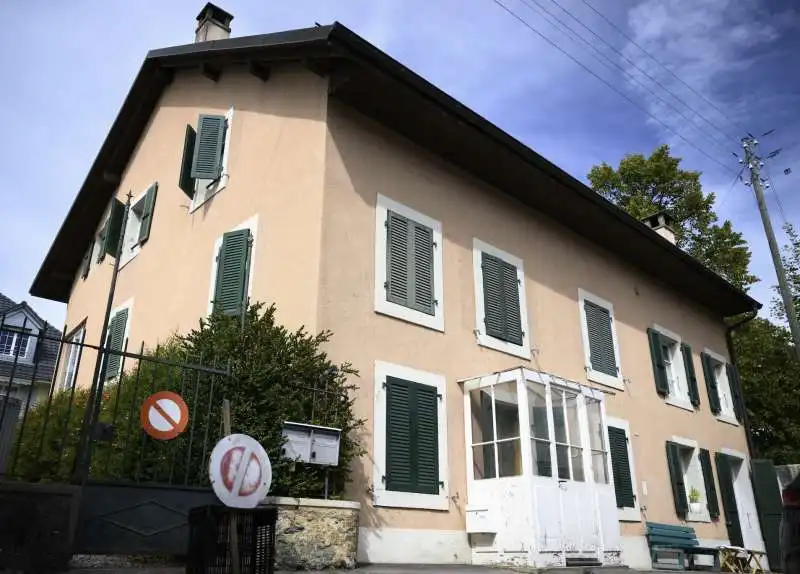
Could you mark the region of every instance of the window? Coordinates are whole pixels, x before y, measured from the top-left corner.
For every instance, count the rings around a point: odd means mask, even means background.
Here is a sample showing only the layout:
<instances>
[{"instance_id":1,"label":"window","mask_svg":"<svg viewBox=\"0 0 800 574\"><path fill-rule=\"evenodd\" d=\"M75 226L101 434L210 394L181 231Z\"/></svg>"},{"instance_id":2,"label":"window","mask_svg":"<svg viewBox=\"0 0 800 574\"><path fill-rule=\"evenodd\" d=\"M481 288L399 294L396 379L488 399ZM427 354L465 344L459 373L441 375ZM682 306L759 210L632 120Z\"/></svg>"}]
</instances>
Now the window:
<instances>
[{"instance_id":1,"label":"window","mask_svg":"<svg viewBox=\"0 0 800 574\"><path fill-rule=\"evenodd\" d=\"M725 358L707 349L701 356L701 360L705 377L711 411L721 421L736 425L742 418L742 405L738 373L733 365L726 363Z\"/></svg>"},{"instance_id":2,"label":"window","mask_svg":"<svg viewBox=\"0 0 800 574\"><path fill-rule=\"evenodd\" d=\"M473 259L476 300L476 335L480 345L526 359L531 358L527 319L525 292L525 279L522 260L489 245L475 238L473 246Z\"/></svg>"},{"instance_id":3,"label":"window","mask_svg":"<svg viewBox=\"0 0 800 574\"><path fill-rule=\"evenodd\" d=\"M190 210L194 211L214 195L226 187L229 177L228 167L229 163L230 137L234 111L232 106L225 115L215 115L201 114L198 119L197 130L190 125L186 125L183 154L178 184L181 190L192 199Z\"/></svg>"},{"instance_id":4,"label":"window","mask_svg":"<svg viewBox=\"0 0 800 574\"><path fill-rule=\"evenodd\" d=\"M257 216L254 216L218 239L213 250L211 285L209 296L209 313L218 312L234 316L238 316L247 307L252 284L252 262L254 258L256 232L257 228Z\"/></svg>"},{"instance_id":5,"label":"window","mask_svg":"<svg viewBox=\"0 0 800 574\"><path fill-rule=\"evenodd\" d=\"M530 411L530 416L532 444L533 472L536 476L552 477L551 448L548 417L548 410L546 400L546 389L544 385L528 383L526 386Z\"/></svg>"},{"instance_id":6,"label":"window","mask_svg":"<svg viewBox=\"0 0 800 574\"><path fill-rule=\"evenodd\" d=\"M376 209L375 308L376 312L440 331L444 331L442 241L442 228L439 222L378 194Z\"/></svg>"},{"instance_id":7,"label":"window","mask_svg":"<svg viewBox=\"0 0 800 574\"><path fill-rule=\"evenodd\" d=\"M658 326L654 326L647 331L650 345L650 350L656 387L656 391L667 399L667 403L691 411L700 404L698 387L694 369L691 346L681 342L680 337L668 330Z\"/></svg>"},{"instance_id":8,"label":"window","mask_svg":"<svg viewBox=\"0 0 800 574\"><path fill-rule=\"evenodd\" d=\"M140 247L149 239L158 185L155 181L149 188L133 201L129 212L123 237L123 245L120 266L124 265L138 255Z\"/></svg>"},{"instance_id":9,"label":"window","mask_svg":"<svg viewBox=\"0 0 800 574\"><path fill-rule=\"evenodd\" d=\"M445 377L378 361L375 367L375 410L373 487L374 505L379 506L447 510L449 506L447 483L447 451L445 393Z\"/></svg>"},{"instance_id":10,"label":"window","mask_svg":"<svg viewBox=\"0 0 800 574\"><path fill-rule=\"evenodd\" d=\"M102 371L105 380L109 380L119 376L123 368L123 357L120 353L125 351L127 344L127 340L129 329L129 320L132 303L129 301L122 305L116 310L112 312L108 328L106 335L105 346L107 350L104 360L105 364Z\"/></svg>"},{"instance_id":11,"label":"window","mask_svg":"<svg viewBox=\"0 0 800 574\"><path fill-rule=\"evenodd\" d=\"M473 475L474 479L484 479L522 475L522 465L517 390L516 380L491 386L474 389L470 391L472 431Z\"/></svg>"},{"instance_id":12,"label":"window","mask_svg":"<svg viewBox=\"0 0 800 574\"><path fill-rule=\"evenodd\" d=\"M624 386L620 365L618 344L614 320L613 306L609 302L579 289L579 300L581 323L587 378L591 381L623 390Z\"/></svg>"},{"instance_id":13,"label":"window","mask_svg":"<svg viewBox=\"0 0 800 574\"><path fill-rule=\"evenodd\" d=\"M705 449L700 449L694 441L673 436L673 440L666 443L667 461L677 517L690 521L708 522L719 515L719 507L711 468L709 452Z\"/></svg>"},{"instance_id":14,"label":"window","mask_svg":"<svg viewBox=\"0 0 800 574\"><path fill-rule=\"evenodd\" d=\"M71 389L74 385L81 354L83 340L85 335L85 327L81 326L73 332L69 338L67 360L61 386L62 391Z\"/></svg>"},{"instance_id":15,"label":"window","mask_svg":"<svg viewBox=\"0 0 800 574\"><path fill-rule=\"evenodd\" d=\"M638 505L636 490L636 483L633 459L633 451L630 439L629 423L624 420L609 418L607 423L608 437L615 494L620 521L641 521L641 516Z\"/></svg>"},{"instance_id":16,"label":"window","mask_svg":"<svg viewBox=\"0 0 800 574\"><path fill-rule=\"evenodd\" d=\"M551 386L551 395L555 436L556 460L558 479L570 480L582 482L586 480L584 472L583 459L583 453L578 418L578 393Z\"/></svg>"},{"instance_id":17,"label":"window","mask_svg":"<svg viewBox=\"0 0 800 574\"><path fill-rule=\"evenodd\" d=\"M30 337L30 331L7 326L0 330L0 354L10 358L25 359L28 351L28 345Z\"/></svg>"}]
</instances>

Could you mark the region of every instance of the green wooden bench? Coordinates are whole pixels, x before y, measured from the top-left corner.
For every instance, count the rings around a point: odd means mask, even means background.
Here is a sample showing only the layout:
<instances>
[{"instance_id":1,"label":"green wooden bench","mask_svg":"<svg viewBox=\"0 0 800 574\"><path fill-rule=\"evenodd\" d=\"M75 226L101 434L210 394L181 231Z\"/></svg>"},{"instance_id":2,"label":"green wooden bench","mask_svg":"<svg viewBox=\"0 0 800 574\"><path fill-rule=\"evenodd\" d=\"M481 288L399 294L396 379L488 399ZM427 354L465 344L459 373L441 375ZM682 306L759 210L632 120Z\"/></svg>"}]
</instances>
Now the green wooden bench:
<instances>
[{"instance_id":1,"label":"green wooden bench","mask_svg":"<svg viewBox=\"0 0 800 574\"><path fill-rule=\"evenodd\" d=\"M720 571L719 551L717 548L701 547L693 528L652 522L646 522L646 534L651 553L653 569L683 570L687 569L691 570L700 569L712 570L716 572ZM695 557L699 555L711 556L713 560L713 566L695 565Z\"/></svg>"}]
</instances>

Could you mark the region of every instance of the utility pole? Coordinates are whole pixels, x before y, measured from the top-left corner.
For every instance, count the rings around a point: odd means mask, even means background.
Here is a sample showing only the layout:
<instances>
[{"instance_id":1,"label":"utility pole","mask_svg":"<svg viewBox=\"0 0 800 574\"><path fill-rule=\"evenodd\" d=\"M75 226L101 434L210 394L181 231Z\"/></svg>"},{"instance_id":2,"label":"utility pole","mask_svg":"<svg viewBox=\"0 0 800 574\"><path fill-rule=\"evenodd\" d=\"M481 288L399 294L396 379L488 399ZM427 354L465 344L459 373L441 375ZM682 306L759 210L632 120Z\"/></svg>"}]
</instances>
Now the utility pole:
<instances>
[{"instance_id":1,"label":"utility pole","mask_svg":"<svg viewBox=\"0 0 800 574\"><path fill-rule=\"evenodd\" d=\"M754 191L777 276L779 289L789 324L790 330L794 344L795 355L800 361L800 328L794 306L793 298L789 288L785 270L783 266L774 232L765 201L762 185L764 181L760 175L760 168L764 165L757 153L758 140L751 134L746 137L742 138L742 146L744 150L744 167L750 171L750 184Z\"/></svg>"}]
</instances>

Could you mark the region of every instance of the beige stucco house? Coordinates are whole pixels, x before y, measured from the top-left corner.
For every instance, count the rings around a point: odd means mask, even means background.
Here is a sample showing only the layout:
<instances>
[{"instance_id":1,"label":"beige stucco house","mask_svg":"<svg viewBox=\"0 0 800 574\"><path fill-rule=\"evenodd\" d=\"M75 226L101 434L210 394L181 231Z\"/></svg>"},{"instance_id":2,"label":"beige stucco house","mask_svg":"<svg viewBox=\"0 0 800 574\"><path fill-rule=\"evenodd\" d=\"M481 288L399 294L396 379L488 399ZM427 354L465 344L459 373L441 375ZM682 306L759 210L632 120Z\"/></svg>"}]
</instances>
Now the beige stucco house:
<instances>
[{"instance_id":1,"label":"beige stucco house","mask_svg":"<svg viewBox=\"0 0 800 574\"><path fill-rule=\"evenodd\" d=\"M112 345L157 341L190 328L216 305L234 314L243 299L276 302L280 319L288 326L335 332L328 349L333 359L352 362L362 375L356 408L368 421L367 454L355 471L351 496L363 504L358 558L375 562L579 564L616 563L650 567L644 521L692 525L703 544L739 543L764 548L748 474L749 454L735 370L730 366L724 318L758 309L757 303L674 246L663 218L643 224L619 210L582 184L339 24L229 39L230 16L211 5L201 15L197 43L150 51L33 284L32 294L68 303L68 328L98 342L112 269L104 258L104 237L118 232L124 242L110 328ZM127 228L118 230L119 205L132 192Z\"/></svg>"}]
</instances>

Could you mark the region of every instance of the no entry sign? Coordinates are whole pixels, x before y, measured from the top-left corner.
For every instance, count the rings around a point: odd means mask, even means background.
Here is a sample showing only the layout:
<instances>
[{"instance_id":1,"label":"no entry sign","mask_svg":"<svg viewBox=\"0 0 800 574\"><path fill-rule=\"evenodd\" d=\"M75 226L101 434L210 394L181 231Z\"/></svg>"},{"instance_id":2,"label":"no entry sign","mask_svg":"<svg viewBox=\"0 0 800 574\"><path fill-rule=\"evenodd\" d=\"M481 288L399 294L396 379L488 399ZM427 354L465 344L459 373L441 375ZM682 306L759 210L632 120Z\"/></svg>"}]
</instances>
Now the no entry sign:
<instances>
[{"instance_id":1,"label":"no entry sign","mask_svg":"<svg viewBox=\"0 0 800 574\"><path fill-rule=\"evenodd\" d=\"M271 465L266 452L258 441L247 435L239 434L232 434L220 440L211 453L209 465L209 476L213 490L222 503L229 507L238 508L254 508L266 495L271 484Z\"/></svg>"},{"instance_id":2,"label":"no entry sign","mask_svg":"<svg viewBox=\"0 0 800 574\"><path fill-rule=\"evenodd\" d=\"M187 405L180 395L170 391L161 391L150 396L143 402L140 412L140 418L142 427L149 436L161 440L169 440L175 438L185 430L189 418Z\"/></svg>"}]
</instances>

